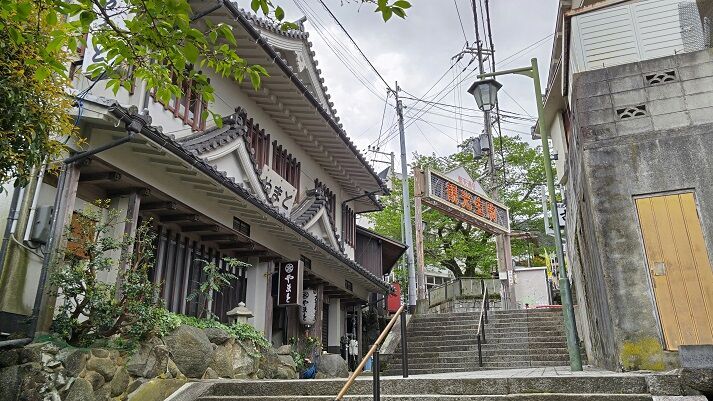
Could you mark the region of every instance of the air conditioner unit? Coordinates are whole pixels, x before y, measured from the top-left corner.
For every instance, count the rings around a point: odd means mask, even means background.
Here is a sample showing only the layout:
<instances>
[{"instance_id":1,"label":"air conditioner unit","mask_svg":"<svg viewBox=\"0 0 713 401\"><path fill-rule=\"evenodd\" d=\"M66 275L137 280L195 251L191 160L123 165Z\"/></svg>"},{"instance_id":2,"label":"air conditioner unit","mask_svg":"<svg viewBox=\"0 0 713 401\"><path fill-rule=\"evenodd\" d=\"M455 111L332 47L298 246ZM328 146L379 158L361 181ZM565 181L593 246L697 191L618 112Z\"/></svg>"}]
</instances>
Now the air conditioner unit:
<instances>
[{"instance_id":1,"label":"air conditioner unit","mask_svg":"<svg viewBox=\"0 0 713 401\"><path fill-rule=\"evenodd\" d=\"M54 210L53 206L40 206L36 209L30 232L30 241L39 244L47 244L48 240L49 240L52 223L53 213Z\"/></svg>"}]
</instances>

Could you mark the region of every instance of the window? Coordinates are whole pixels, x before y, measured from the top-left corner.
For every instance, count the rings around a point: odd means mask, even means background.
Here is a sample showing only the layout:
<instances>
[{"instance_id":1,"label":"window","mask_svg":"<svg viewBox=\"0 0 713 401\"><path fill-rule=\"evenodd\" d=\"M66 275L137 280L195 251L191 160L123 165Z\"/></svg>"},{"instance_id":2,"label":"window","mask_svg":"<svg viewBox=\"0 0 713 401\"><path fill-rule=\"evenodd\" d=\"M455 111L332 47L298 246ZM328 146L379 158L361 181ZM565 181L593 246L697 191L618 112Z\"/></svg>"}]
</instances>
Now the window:
<instances>
[{"instance_id":1,"label":"window","mask_svg":"<svg viewBox=\"0 0 713 401\"><path fill-rule=\"evenodd\" d=\"M315 179L315 189L320 190L327 200L326 206L328 215L333 226L335 225L336 196L326 185L317 179Z\"/></svg>"},{"instance_id":2,"label":"window","mask_svg":"<svg viewBox=\"0 0 713 401\"><path fill-rule=\"evenodd\" d=\"M198 131L204 130L206 121L202 114L207 108L207 104L195 90L195 86L192 80L188 79L183 79L181 85L182 98L173 97L169 100L168 104L164 104L164 108L173 112L174 117L181 119L183 123L190 126L193 130ZM151 95L155 97L153 90ZM174 77L174 84L177 81Z\"/></svg>"},{"instance_id":3,"label":"window","mask_svg":"<svg viewBox=\"0 0 713 401\"><path fill-rule=\"evenodd\" d=\"M242 220L234 216L233 221L233 228L240 233L245 235L250 238L250 225Z\"/></svg>"},{"instance_id":4,"label":"window","mask_svg":"<svg viewBox=\"0 0 713 401\"><path fill-rule=\"evenodd\" d=\"M301 163L296 160L287 150L282 147L282 145L278 145L277 141L273 141L273 154L272 169L293 186L297 189L297 193L299 193L300 178L301 172Z\"/></svg>"},{"instance_id":5,"label":"window","mask_svg":"<svg viewBox=\"0 0 713 401\"><path fill-rule=\"evenodd\" d=\"M238 115L244 120L247 130L246 135L246 139L251 149L250 149L257 165L258 169L262 169L264 165L269 164L270 139L270 135L265 133L265 130L260 128L258 124L254 123L252 118L248 119L245 111L241 110Z\"/></svg>"},{"instance_id":6,"label":"window","mask_svg":"<svg viewBox=\"0 0 713 401\"><path fill-rule=\"evenodd\" d=\"M353 247L355 246L356 230L356 213L350 208L345 206L342 211L342 222L343 234L345 243Z\"/></svg>"}]
</instances>

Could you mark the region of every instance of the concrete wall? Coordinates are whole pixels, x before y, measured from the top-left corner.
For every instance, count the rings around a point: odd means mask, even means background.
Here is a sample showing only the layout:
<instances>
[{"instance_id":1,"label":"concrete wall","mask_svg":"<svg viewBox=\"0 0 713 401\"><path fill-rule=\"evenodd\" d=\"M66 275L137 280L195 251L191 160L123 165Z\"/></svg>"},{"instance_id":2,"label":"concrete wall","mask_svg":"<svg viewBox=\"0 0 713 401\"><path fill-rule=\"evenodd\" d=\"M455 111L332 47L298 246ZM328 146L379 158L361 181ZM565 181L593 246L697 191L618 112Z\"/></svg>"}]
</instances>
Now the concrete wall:
<instances>
[{"instance_id":1,"label":"concrete wall","mask_svg":"<svg viewBox=\"0 0 713 401\"><path fill-rule=\"evenodd\" d=\"M624 342L650 338L662 340L648 272L634 200L635 196L685 190L694 191L709 253L713 250L713 152L713 50L697 52L639 62L578 74L573 77L574 138L569 149L569 179L567 185L568 214L567 225L568 248L573 270L580 316L589 330L585 338L590 361L608 368L618 368L618 352ZM668 71L675 71L674 81L652 85L646 77ZM644 115L620 119L621 110L644 105Z\"/></svg>"}]
</instances>

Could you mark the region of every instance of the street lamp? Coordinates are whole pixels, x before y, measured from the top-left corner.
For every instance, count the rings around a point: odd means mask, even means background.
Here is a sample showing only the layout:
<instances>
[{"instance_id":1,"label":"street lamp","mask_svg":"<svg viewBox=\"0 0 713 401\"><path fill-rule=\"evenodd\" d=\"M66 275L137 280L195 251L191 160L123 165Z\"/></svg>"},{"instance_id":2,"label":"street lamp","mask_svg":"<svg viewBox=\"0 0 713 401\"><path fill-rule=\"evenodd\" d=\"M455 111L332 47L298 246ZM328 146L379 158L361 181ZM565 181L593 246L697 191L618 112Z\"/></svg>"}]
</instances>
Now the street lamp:
<instances>
[{"instance_id":1,"label":"street lamp","mask_svg":"<svg viewBox=\"0 0 713 401\"><path fill-rule=\"evenodd\" d=\"M474 95L479 108L484 111L491 111L495 106L497 90L502 86L492 78L498 76L512 74L524 75L533 79L538 115L538 125L542 143L543 159L545 169L550 205L552 224L554 229L556 252L558 264L560 286L570 364L572 371L582 371L582 363L577 340L576 329L570 284L565 271L562 242L556 203L554 181L548 139L548 133L544 126L544 107L537 58L531 58L531 66L497 72L486 73L478 75L478 80L470 87L469 92Z\"/></svg>"},{"instance_id":2,"label":"street lamp","mask_svg":"<svg viewBox=\"0 0 713 401\"><path fill-rule=\"evenodd\" d=\"M494 79L485 79L483 80L479 80L472 84L468 91L472 95L473 95L480 110L485 112L489 112L495 108L497 101L497 91L503 86Z\"/></svg>"}]
</instances>

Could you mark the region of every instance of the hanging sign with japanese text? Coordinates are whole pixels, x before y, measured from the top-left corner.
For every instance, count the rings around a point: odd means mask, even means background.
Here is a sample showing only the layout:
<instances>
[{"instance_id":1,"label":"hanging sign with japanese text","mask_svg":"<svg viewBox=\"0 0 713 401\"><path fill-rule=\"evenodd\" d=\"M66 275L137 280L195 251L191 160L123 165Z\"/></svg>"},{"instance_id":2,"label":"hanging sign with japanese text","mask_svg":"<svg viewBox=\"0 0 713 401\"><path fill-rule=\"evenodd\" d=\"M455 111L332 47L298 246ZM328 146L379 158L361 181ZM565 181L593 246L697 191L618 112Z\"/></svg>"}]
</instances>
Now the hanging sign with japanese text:
<instances>
[{"instance_id":1,"label":"hanging sign with japanese text","mask_svg":"<svg viewBox=\"0 0 713 401\"><path fill-rule=\"evenodd\" d=\"M416 177L417 192L422 194L422 202L440 211L449 216L478 227L488 232L495 234L509 233L510 229L508 208L503 204L494 201L474 191L444 174L427 169Z\"/></svg>"},{"instance_id":2,"label":"hanging sign with japanese text","mask_svg":"<svg viewBox=\"0 0 713 401\"><path fill-rule=\"evenodd\" d=\"M278 208L281 214L285 216L289 216L298 190L267 165L264 165L262 169L260 180L261 181L266 193L268 203Z\"/></svg>"},{"instance_id":3,"label":"hanging sign with japanese text","mask_svg":"<svg viewBox=\"0 0 713 401\"><path fill-rule=\"evenodd\" d=\"M302 265L301 261L291 261L287 262L279 263L278 282L278 306L301 306L302 302L303 288L302 290L303 274Z\"/></svg>"}]
</instances>

